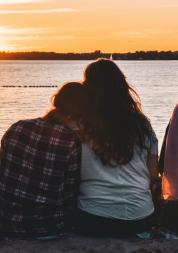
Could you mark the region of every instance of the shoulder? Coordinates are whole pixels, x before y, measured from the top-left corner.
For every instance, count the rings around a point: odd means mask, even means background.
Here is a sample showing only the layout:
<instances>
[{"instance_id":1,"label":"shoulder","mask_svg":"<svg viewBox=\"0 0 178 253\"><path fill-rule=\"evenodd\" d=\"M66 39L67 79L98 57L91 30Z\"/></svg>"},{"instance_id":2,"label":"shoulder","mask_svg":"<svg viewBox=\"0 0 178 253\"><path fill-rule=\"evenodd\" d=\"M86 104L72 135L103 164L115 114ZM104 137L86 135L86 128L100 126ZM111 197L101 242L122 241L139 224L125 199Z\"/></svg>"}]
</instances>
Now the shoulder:
<instances>
[{"instance_id":1,"label":"shoulder","mask_svg":"<svg viewBox=\"0 0 178 253\"><path fill-rule=\"evenodd\" d=\"M14 130L19 129L25 125L26 121L27 120L20 120L16 122L11 125L7 130L7 132L16 131Z\"/></svg>"},{"instance_id":2,"label":"shoulder","mask_svg":"<svg viewBox=\"0 0 178 253\"><path fill-rule=\"evenodd\" d=\"M74 130L76 129L71 129L71 128L61 123L54 124L50 122L44 120L45 128L47 128L47 131L44 131L50 133L51 137L60 140L60 143L64 143L62 144L68 146L73 146L74 143L80 143L80 140L78 134L77 136L77 131Z\"/></svg>"},{"instance_id":3,"label":"shoulder","mask_svg":"<svg viewBox=\"0 0 178 253\"><path fill-rule=\"evenodd\" d=\"M173 111L170 121L170 125L172 125L176 123L177 125L178 123L178 104L174 107Z\"/></svg>"},{"instance_id":4,"label":"shoulder","mask_svg":"<svg viewBox=\"0 0 178 253\"><path fill-rule=\"evenodd\" d=\"M59 127L61 138L62 139L70 141L71 146L74 146L76 144L81 145L81 142L79 137L76 131L65 126L61 125L57 126Z\"/></svg>"},{"instance_id":5,"label":"shoulder","mask_svg":"<svg viewBox=\"0 0 178 253\"><path fill-rule=\"evenodd\" d=\"M174 107L173 111L169 124L169 130L170 132L170 128L175 128L176 127L177 129L178 123L178 104Z\"/></svg>"},{"instance_id":6,"label":"shoulder","mask_svg":"<svg viewBox=\"0 0 178 253\"><path fill-rule=\"evenodd\" d=\"M173 112L173 116L174 116L178 117L178 103L174 108Z\"/></svg>"},{"instance_id":7,"label":"shoulder","mask_svg":"<svg viewBox=\"0 0 178 253\"><path fill-rule=\"evenodd\" d=\"M154 130L150 122L149 131L149 136L146 136L145 142L146 146L151 154L156 155L158 154L158 139Z\"/></svg>"},{"instance_id":8,"label":"shoulder","mask_svg":"<svg viewBox=\"0 0 178 253\"><path fill-rule=\"evenodd\" d=\"M152 139L157 142L157 137L154 129L150 121L148 121L148 137Z\"/></svg>"},{"instance_id":9,"label":"shoulder","mask_svg":"<svg viewBox=\"0 0 178 253\"><path fill-rule=\"evenodd\" d=\"M29 122L33 121L31 120L20 120L16 122L11 125L6 131L2 138L2 140L6 140L14 136L17 136L17 134L19 135L24 130L25 126L29 124ZM31 127L30 125L29 128Z\"/></svg>"},{"instance_id":10,"label":"shoulder","mask_svg":"<svg viewBox=\"0 0 178 253\"><path fill-rule=\"evenodd\" d=\"M14 123L9 127L8 131L16 131L20 130L19 131L26 127L27 127L31 128L34 124L35 125L39 124L39 119L37 118L35 119L30 119L20 120Z\"/></svg>"}]
</instances>

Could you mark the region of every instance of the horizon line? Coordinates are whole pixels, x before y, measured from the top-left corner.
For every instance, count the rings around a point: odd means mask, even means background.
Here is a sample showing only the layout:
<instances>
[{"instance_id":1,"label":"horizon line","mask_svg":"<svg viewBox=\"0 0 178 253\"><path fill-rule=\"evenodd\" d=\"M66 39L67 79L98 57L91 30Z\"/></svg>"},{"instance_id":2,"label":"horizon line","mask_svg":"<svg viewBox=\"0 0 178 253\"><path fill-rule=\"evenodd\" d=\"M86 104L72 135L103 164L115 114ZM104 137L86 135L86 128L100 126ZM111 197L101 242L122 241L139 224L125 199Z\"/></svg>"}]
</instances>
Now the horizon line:
<instances>
[{"instance_id":1,"label":"horizon line","mask_svg":"<svg viewBox=\"0 0 178 253\"><path fill-rule=\"evenodd\" d=\"M0 54L5 53L3 54L16 53L46 53L63 54L86 54L90 53L89 54L93 53L104 54L122 54L142 52L159 52L157 53L165 52L178 53L178 49L176 50L156 50L158 49L152 50L144 50L140 49L140 50L131 51L123 52L104 52L100 50L87 51L81 52L76 52L72 51L66 52L48 51L41 51L37 50L39 51L34 50L30 51L12 51L4 50L0 50Z\"/></svg>"}]
</instances>

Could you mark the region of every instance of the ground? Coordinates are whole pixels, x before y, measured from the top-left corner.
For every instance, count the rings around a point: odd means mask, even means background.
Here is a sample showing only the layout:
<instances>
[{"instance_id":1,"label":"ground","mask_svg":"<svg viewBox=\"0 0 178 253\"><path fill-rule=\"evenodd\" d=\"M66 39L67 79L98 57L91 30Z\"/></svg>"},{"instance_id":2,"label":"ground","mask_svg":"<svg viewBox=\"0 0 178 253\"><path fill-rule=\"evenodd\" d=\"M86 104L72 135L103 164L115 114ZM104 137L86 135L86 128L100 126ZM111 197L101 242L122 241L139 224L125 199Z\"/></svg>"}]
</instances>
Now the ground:
<instances>
[{"instance_id":1,"label":"ground","mask_svg":"<svg viewBox=\"0 0 178 253\"><path fill-rule=\"evenodd\" d=\"M0 241L0 253L61 253L178 253L178 240L141 240L132 238L125 240L109 238L90 238L78 236L71 236L71 237L58 240L44 241L35 241L37 240L30 241L16 240Z\"/></svg>"}]
</instances>

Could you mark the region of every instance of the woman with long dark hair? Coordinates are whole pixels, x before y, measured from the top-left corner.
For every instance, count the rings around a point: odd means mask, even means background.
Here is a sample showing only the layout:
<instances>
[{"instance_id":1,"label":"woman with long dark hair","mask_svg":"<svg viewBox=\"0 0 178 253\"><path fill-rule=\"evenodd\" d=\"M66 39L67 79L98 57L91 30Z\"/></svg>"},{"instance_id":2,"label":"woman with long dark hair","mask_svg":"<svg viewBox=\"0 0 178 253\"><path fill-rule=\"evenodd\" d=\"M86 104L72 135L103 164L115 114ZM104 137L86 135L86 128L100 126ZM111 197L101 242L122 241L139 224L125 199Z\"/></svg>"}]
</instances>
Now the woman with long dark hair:
<instances>
[{"instance_id":1,"label":"woman with long dark hair","mask_svg":"<svg viewBox=\"0 0 178 253\"><path fill-rule=\"evenodd\" d=\"M151 191L151 185L157 177L157 156L158 152L157 139L149 121L142 111L139 97L136 92L127 82L123 73L113 61L105 59L100 59L88 65L84 72L83 88L88 96L90 103L87 114L82 121L83 127L81 134L82 144L82 165L80 191L78 202L78 229L83 233L96 236L126 236L141 232L151 227L153 223L154 213L154 208Z\"/></svg>"}]
</instances>

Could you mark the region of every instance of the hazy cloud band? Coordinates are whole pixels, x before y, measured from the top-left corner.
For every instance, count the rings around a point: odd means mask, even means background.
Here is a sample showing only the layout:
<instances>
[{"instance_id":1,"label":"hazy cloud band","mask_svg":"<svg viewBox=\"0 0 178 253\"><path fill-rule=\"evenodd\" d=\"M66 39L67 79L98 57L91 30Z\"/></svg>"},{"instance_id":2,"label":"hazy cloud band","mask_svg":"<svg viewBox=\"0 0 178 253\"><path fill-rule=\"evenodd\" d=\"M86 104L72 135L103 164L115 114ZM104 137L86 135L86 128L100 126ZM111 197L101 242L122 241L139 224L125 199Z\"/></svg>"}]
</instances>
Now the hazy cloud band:
<instances>
[{"instance_id":1,"label":"hazy cloud band","mask_svg":"<svg viewBox=\"0 0 178 253\"><path fill-rule=\"evenodd\" d=\"M0 0L0 5L7 5L22 4L34 3L41 2L45 2L48 0Z\"/></svg>"},{"instance_id":2,"label":"hazy cloud band","mask_svg":"<svg viewBox=\"0 0 178 253\"><path fill-rule=\"evenodd\" d=\"M0 10L0 14L38 14L43 13L41 14L46 13L63 13L74 12L78 12L78 10L76 9L64 8L60 8L62 9L43 9L27 10Z\"/></svg>"}]
</instances>

